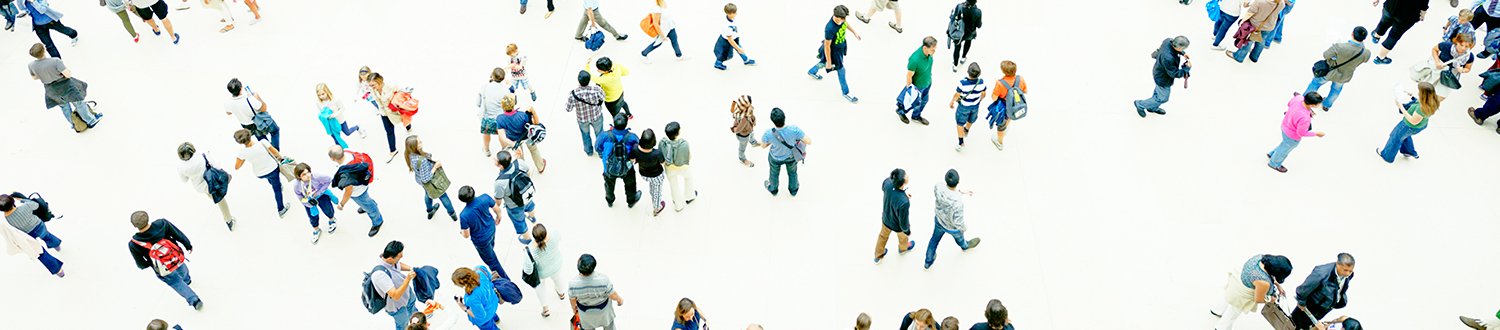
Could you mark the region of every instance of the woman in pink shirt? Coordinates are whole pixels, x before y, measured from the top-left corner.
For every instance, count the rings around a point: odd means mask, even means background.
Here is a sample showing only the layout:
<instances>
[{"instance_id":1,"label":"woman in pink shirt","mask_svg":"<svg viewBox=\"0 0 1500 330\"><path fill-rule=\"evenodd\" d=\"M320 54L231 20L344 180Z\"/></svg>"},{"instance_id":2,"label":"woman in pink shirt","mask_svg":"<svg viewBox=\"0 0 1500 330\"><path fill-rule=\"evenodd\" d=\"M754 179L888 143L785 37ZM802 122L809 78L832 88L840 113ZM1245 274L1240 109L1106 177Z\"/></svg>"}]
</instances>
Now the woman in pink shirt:
<instances>
[{"instance_id":1,"label":"woman in pink shirt","mask_svg":"<svg viewBox=\"0 0 1500 330\"><path fill-rule=\"evenodd\" d=\"M1267 155L1269 159L1268 166L1277 171L1283 173L1287 172L1287 168L1282 165L1289 153L1298 146L1302 138L1312 136L1323 137L1325 133L1311 131L1311 121L1313 114L1311 110L1320 106L1324 99L1318 92L1312 92L1305 95L1293 94L1293 98L1289 102L1281 127L1283 142Z\"/></svg>"}]
</instances>

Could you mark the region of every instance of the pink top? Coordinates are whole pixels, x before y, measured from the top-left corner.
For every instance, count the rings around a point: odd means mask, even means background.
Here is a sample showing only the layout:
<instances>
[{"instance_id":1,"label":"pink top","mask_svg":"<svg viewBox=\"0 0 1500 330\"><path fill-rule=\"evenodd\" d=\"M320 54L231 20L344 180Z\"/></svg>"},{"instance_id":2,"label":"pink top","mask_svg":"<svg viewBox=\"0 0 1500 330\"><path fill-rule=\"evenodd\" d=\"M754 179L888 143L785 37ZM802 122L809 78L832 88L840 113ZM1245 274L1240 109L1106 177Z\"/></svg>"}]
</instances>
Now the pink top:
<instances>
[{"instance_id":1,"label":"pink top","mask_svg":"<svg viewBox=\"0 0 1500 330\"><path fill-rule=\"evenodd\" d=\"M1315 136L1316 134L1310 130L1311 124L1311 115L1310 111L1303 102L1303 96L1296 92L1288 104L1288 109L1285 114L1281 127L1284 135L1296 141L1300 141L1304 137Z\"/></svg>"}]
</instances>

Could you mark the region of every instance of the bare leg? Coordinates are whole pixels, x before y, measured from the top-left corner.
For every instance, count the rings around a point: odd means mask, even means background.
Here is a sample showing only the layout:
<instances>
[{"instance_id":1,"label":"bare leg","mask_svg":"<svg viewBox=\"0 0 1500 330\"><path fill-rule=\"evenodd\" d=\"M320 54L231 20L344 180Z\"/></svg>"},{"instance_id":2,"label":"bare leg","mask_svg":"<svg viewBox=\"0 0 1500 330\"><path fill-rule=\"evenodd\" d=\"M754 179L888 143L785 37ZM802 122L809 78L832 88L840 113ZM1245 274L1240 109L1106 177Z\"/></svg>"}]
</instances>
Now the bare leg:
<instances>
[{"instance_id":1,"label":"bare leg","mask_svg":"<svg viewBox=\"0 0 1500 330\"><path fill-rule=\"evenodd\" d=\"M162 22L166 30L168 35L174 35L175 33L173 27L173 25L170 19L162 19Z\"/></svg>"},{"instance_id":2,"label":"bare leg","mask_svg":"<svg viewBox=\"0 0 1500 330\"><path fill-rule=\"evenodd\" d=\"M483 144L483 148L484 152L488 155L490 154L490 145L491 135L485 134L481 134L482 136Z\"/></svg>"},{"instance_id":3,"label":"bare leg","mask_svg":"<svg viewBox=\"0 0 1500 330\"><path fill-rule=\"evenodd\" d=\"M144 21L151 27L151 28L154 32L159 34L161 31L160 27L157 25L155 20L153 19L148 19Z\"/></svg>"},{"instance_id":4,"label":"bare leg","mask_svg":"<svg viewBox=\"0 0 1500 330\"><path fill-rule=\"evenodd\" d=\"M259 11L258 1L254 0L245 0L246 4L252 12L256 20L260 20L262 17Z\"/></svg>"}]
</instances>

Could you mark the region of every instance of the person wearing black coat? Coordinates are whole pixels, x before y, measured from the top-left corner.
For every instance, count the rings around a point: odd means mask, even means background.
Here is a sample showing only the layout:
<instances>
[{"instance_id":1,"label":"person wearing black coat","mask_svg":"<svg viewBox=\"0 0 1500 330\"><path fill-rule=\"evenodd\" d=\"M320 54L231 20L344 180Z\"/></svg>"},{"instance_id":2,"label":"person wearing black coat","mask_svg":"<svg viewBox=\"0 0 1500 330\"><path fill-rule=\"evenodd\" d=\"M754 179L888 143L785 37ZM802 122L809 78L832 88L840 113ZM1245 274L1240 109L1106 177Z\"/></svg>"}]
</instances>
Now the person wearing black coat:
<instances>
[{"instance_id":1,"label":"person wearing black coat","mask_svg":"<svg viewBox=\"0 0 1500 330\"><path fill-rule=\"evenodd\" d=\"M1336 263L1329 263L1315 267L1303 283L1296 288L1296 297L1299 307L1299 311L1292 311L1292 320L1296 329L1313 329L1317 321L1327 315L1331 310L1345 307L1348 301L1347 292L1354 273L1354 258L1349 253L1339 253ZM1304 307L1306 312L1300 311Z\"/></svg>"},{"instance_id":2,"label":"person wearing black coat","mask_svg":"<svg viewBox=\"0 0 1500 330\"><path fill-rule=\"evenodd\" d=\"M878 263L885 257L888 251L885 247L891 233L896 232L898 245L898 253L905 254L914 248L915 242L908 238L911 232L909 223L910 203L910 194L904 190L907 183L906 172L899 168L892 171L890 177L884 180L882 187L884 194L884 202L882 218L882 227L876 241L874 262Z\"/></svg>"},{"instance_id":3,"label":"person wearing black coat","mask_svg":"<svg viewBox=\"0 0 1500 330\"><path fill-rule=\"evenodd\" d=\"M1183 36L1172 38L1164 39L1158 49L1152 53L1152 58L1156 60L1153 69L1153 77L1155 84L1155 90L1150 98L1134 101L1134 106L1139 116L1144 118L1148 112L1165 115L1166 111L1159 107L1169 101L1171 88L1177 78L1187 78L1192 65L1184 51L1189 45L1189 40Z\"/></svg>"},{"instance_id":4,"label":"person wearing black coat","mask_svg":"<svg viewBox=\"0 0 1500 330\"><path fill-rule=\"evenodd\" d=\"M966 63L967 59L967 55L972 45L972 41L977 37L977 29L982 26L982 12L977 6L977 0L965 0L955 10L959 14L958 19L962 20L963 24L963 36L953 42L953 72L958 72L960 66Z\"/></svg>"},{"instance_id":5,"label":"person wearing black coat","mask_svg":"<svg viewBox=\"0 0 1500 330\"><path fill-rule=\"evenodd\" d=\"M139 231L133 236L128 244L129 251L137 267L141 269L152 268L155 275L185 299L194 309L201 310L203 304L200 298L190 287L192 281L186 261L186 254L193 250L192 244L183 232L170 222L164 219L151 220L146 211L136 211L130 215L131 224ZM157 258L152 256L153 250L164 253L167 258L175 257L180 258L168 264L159 264Z\"/></svg>"}]
</instances>

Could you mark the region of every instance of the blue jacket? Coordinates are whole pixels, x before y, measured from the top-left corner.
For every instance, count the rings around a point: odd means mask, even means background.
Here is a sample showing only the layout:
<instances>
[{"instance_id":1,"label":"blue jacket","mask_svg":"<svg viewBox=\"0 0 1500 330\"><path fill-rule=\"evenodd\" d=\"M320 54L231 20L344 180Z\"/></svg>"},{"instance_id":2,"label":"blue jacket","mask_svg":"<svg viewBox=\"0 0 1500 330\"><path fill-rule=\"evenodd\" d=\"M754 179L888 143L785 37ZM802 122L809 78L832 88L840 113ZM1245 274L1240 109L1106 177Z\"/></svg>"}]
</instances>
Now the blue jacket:
<instances>
[{"instance_id":1,"label":"blue jacket","mask_svg":"<svg viewBox=\"0 0 1500 330\"><path fill-rule=\"evenodd\" d=\"M24 6L29 5L38 11L44 14L53 21L60 20L63 16L63 14L50 7L47 0L23 0L21 4L23 8L20 9L25 10ZM34 23L38 18L36 17L32 17Z\"/></svg>"},{"instance_id":2,"label":"blue jacket","mask_svg":"<svg viewBox=\"0 0 1500 330\"><path fill-rule=\"evenodd\" d=\"M473 315L468 316L469 321L476 326L487 323L493 323L497 317L498 307L501 301L496 294L495 288L492 283L489 269L486 266L481 265L474 267L479 276L479 286L474 289L472 293L467 293L464 298L464 304Z\"/></svg>"},{"instance_id":3,"label":"blue jacket","mask_svg":"<svg viewBox=\"0 0 1500 330\"><path fill-rule=\"evenodd\" d=\"M435 292L441 285L438 275L438 270L432 266L424 266L413 269L416 277L413 281L414 291L418 301L425 301L433 299Z\"/></svg>"},{"instance_id":4,"label":"blue jacket","mask_svg":"<svg viewBox=\"0 0 1500 330\"><path fill-rule=\"evenodd\" d=\"M1342 290L1340 290L1334 262L1315 267L1302 284L1296 288L1296 300L1300 306L1317 307L1327 310L1342 308L1347 305L1347 291L1352 281L1353 273L1348 277Z\"/></svg>"},{"instance_id":5,"label":"blue jacket","mask_svg":"<svg viewBox=\"0 0 1500 330\"><path fill-rule=\"evenodd\" d=\"M1188 75L1190 68L1182 66L1180 53L1172 48L1172 39L1169 38L1162 41L1159 49L1153 53L1156 60L1153 70L1153 76L1157 86L1165 87L1169 87L1173 86L1175 79L1184 77Z\"/></svg>"},{"instance_id":6,"label":"blue jacket","mask_svg":"<svg viewBox=\"0 0 1500 330\"><path fill-rule=\"evenodd\" d=\"M639 142L639 137L628 129L621 130L609 130L604 132L597 140L595 148L600 157L602 164L608 161L616 143L624 143L625 151L628 152L636 148ZM627 168L632 167L627 163Z\"/></svg>"}]
</instances>

